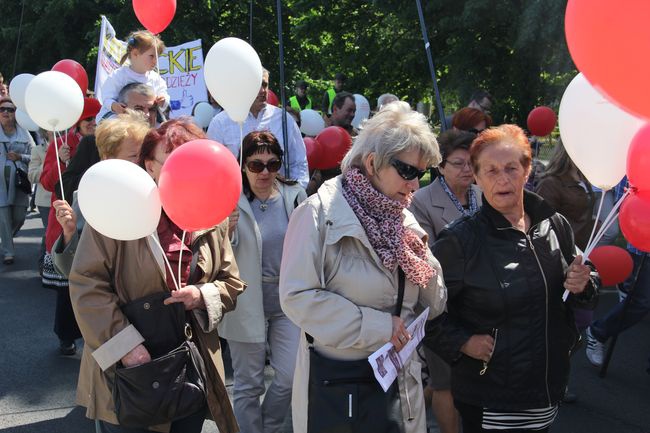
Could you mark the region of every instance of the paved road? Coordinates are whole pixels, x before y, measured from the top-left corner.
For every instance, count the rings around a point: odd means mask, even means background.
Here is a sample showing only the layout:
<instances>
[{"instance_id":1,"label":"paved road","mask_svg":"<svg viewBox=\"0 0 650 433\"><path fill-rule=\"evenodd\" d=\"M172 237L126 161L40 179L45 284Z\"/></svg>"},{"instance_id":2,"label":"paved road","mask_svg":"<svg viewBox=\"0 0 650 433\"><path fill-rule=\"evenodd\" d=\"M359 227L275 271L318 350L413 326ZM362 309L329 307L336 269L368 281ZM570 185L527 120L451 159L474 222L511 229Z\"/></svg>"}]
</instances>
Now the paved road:
<instances>
[{"instance_id":1,"label":"paved road","mask_svg":"<svg viewBox=\"0 0 650 433\"><path fill-rule=\"evenodd\" d=\"M3 346L0 367L0 433L92 433L95 425L84 417L84 411L73 404L80 357L61 357L58 352L58 342L52 331L55 297L54 291L42 289L36 269L36 258L42 232L41 224L37 214L31 213L17 240L17 259L15 264L8 267L0 264L0 340ZM563 406L552 429L552 433L650 433L650 376L645 371L650 350L650 318L621 336L607 379L600 379L595 369L588 364L582 351L574 357L571 387L581 398L576 404ZM615 300L615 294L604 294L596 314L604 312ZM210 422L205 424L204 433L216 432L214 424Z\"/></svg>"}]
</instances>

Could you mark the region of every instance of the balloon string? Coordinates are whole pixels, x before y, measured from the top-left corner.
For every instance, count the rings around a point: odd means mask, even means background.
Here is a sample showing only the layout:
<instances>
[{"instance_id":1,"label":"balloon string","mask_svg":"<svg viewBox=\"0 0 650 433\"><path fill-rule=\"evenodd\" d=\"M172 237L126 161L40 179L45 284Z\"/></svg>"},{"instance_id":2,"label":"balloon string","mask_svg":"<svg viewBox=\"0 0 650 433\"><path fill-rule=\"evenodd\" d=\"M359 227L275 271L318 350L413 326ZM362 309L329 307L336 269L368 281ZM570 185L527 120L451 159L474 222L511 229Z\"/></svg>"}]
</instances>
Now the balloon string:
<instances>
[{"instance_id":1,"label":"balloon string","mask_svg":"<svg viewBox=\"0 0 650 433\"><path fill-rule=\"evenodd\" d=\"M181 241L181 247L179 253L178 274L178 279L179 285L183 286L182 285L181 271L182 257L183 249L185 240L186 232L184 229L182 234Z\"/></svg>"},{"instance_id":2,"label":"balloon string","mask_svg":"<svg viewBox=\"0 0 650 433\"><path fill-rule=\"evenodd\" d=\"M154 233L153 232L150 236L156 245L157 245L161 252L163 256L164 261L167 266L167 268L169 271L175 286L176 290L180 290L179 285L174 277L174 274L170 263L165 253L164 249L163 249Z\"/></svg>"},{"instance_id":3,"label":"balloon string","mask_svg":"<svg viewBox=\"0 0 650 433\"><path fill-rule=\"evenodd\" d=\"M600 240L615 221L617 219L618 215L617 211L626 197L631 193L631 189L627 189L621 198L617 202L605 219L601 228L596 235L591 245L586 248L583 257L583 263L585 263L589 256L593 251ZM565 289L562 300L565 301L568 297L569 291Z\"/></svg>"},{"instance_id":4,"label":"balloon string","mask_svg":"<svg viewBox=\"0 0 650 433\"><path fill-rule=\"evenodd\" d=\"M585 251L584 258L588 258L591 253L595 248L600 240L618 217L618 210L622 204L625 198L631 193L631 189L627 189L622 196L617 202L612 209L603 222L603 224L596 235L592 243Z\"/></svg>"},{"instance_id":5,"label":"balloon string","mask_svg":"<svg viewBox=\"0 0 650 433\"><path fill-rule=\"evenodd\" d=\"M54 134L54 145L56 157L57 160L56 163L59 179L60 185L61 199L65 201L65 196L64 192L62 174L60 164L59 152L57 140L57 132L55 129ZM61 143L63 143L63 139L60 133L60 131L58 135Z\"/></svg>"},{"instance_id":6,"label":"balloon string","mask_svg":"<svg viewBox=\"0 0 650 433\"><path fill-rule=\"evenodd\" d=\"M597 213L591 233L586 246L585 247L585 252L589 250L593 242L595 233L596 233L597 223L599 221L606 193L607 190L603 189L602 190L600 201ZM583 255L583 264L586 259Z\"/></svg>"},{"instance_id":7,"label":"balloon string","mask_svg":"<svg viewBox=\"0 0 650 433\"><path fill-rule=\"evenodd\" d=\"M240 130L240 154L239 158L240 168L241 170L243 166L243 122L239 122Z\"/></svg>"}]
</instances>

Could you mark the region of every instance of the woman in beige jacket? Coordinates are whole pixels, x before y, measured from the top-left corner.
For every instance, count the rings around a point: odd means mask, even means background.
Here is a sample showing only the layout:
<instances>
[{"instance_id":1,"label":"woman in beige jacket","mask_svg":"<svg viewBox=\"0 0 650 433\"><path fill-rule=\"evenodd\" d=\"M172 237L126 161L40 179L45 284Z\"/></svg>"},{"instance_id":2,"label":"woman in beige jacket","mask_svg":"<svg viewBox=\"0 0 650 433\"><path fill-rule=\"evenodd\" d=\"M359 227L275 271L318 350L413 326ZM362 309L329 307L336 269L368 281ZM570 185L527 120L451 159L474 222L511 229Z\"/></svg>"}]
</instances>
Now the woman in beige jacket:
<instances>
[{"instance_id":1,"label":"woman in beige jacket","mask_svg":"<svg viewBox=\"0 0 650 433\"><path fill-rule=\"evenodd\" d=\"M342 175L327 182L292 215L285 241L280 278L280 294L283 311L302 331L296 364L292 403L293 428L296 433L308 433L309 413L319 408L309 406L310 356L306 333L313 337L313 349L319 356L336 360L363 360L389 341L400 351L411 337L406 328L425 307L430 307L429 320L444 310L446 293L439 264L426 247L426 234L407 210L412 194L426 168L439 162L440 158L435 138L424 117L403 104L390 104L396 107L383 110L366 123L342 164ZM421 363L412 355L398 374L396 398L399 402L396 415L384 431L421 432L427 431L421 380ZM394 316L398 290L398 265L405 275L404 299L400 317ZM367 426L350 421L341 431L367 431ZM357 404L351 401L350 411Z\"/></svg>"},{"instance_id":2,"label":"woman in beige jacket","mask_svg":"<svg viewBox=\"0 0 650 433\"><path fill-rule=\"evenodd\" d=\"M143 364L151 360L142 336L123 314L121 307L133 300L162 291L170 291L172 277L163 266L163 254L153 243L150 237L132 241L119 241L103 236L87 224L82 233L69 277L72 305L85 341L77 393L77 402L87 408L86 416L98 420L103 432L134 432L142 430L124 429L118 425L111 393L117 362L127 367ZM224 373L217 326L223 314L235 308L236 298L246 286L240 279L228 237L228 221L214 228L190 233L186 243L181 242L179 230L163 213L156 233L164 250L174 269L178 266L180 247L186 252L182 261L182 288L173 292L165 302L182 302L191 315L194 340L206 366L207 409L222 433L238 431L224 384ZM188 120L172 120L147 134L141 152L141 163L157 182L162 165L171 152L183 143L195 138L204 138L204 133ZM184 419L174 421L171 425L153 426L149 430L190 433L200 431L207 411L200 411ZM192 274L192 253L196 251L196 267Z\"/></svg>"}]
</instances>

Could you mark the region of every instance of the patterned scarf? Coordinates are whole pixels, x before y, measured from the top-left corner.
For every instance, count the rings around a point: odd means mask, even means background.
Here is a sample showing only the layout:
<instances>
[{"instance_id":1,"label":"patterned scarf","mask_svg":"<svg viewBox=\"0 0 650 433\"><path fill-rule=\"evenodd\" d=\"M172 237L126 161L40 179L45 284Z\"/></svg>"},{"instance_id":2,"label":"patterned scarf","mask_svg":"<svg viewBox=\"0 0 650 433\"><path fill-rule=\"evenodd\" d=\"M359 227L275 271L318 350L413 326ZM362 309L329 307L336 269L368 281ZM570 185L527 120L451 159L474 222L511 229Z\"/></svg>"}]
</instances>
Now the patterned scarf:
<instances>
[{"instance_id":1,"label":"patterned scarf","mask_svg":"<svg viewBox=\"0 0 650 433\"><path fill-rule=\"evenodd\" d=\"M468 190L468 200L469 208L467 209L462 205L454 193L453 193L444 179L444 177L440 176L440 183L443 189L457 209L461 212L461 215L466 216L472 215L474 213L478 210L478 205L476 197L474 190L470 187Z\"/></svg>"},{"instance_id":2,"label":"patterned scarf","mask_svg":"<svg viewBox=\"0 0 650 433\"><path fill-rule=\"evenodd\" d=\"M410 205L411 197L409 197L406 204L389 198L375 189L365 175L358 168L352 168L345 174L343 184L343 195L361 223L367 235L371 245L380 258L384 266L393 273L398 264L403 270L407 279L420 287L426 287L431 279L435 275L435 271L426 260L426 247L420 238L413 232L403 227L402 210Z\"/></svg>"}]
</instances>

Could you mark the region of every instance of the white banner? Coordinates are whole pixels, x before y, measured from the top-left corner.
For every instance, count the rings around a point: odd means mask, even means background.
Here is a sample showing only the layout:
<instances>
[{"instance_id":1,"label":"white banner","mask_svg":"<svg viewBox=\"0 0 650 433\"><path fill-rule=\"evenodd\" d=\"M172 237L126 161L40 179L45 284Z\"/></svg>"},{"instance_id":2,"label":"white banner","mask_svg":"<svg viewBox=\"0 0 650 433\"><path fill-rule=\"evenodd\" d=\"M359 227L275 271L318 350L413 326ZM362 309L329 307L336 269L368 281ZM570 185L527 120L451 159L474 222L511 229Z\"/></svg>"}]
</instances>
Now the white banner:
<instances>
[{"instance_id":1,"label":"white banner","mask_svg":"<svg viewBox=\"0 0 650 433\"><path fill-rule=\"evenodd\" d=\"M207 93L203 73L203 56L201 39L198 39L178 46L167 47L159 59L159 69L161 77L166 80L170 97L171 113L169 117L173 118L183 115L190 115L195 104L202 101L207 101ZM127 43L117 38L114 29L106 17L102 16L102 22L99 45L95 85L95 95L98 100L102 101L101 87L109 75L120 66L119 61L126 52Z\"/></svg>"}]
</instances>

